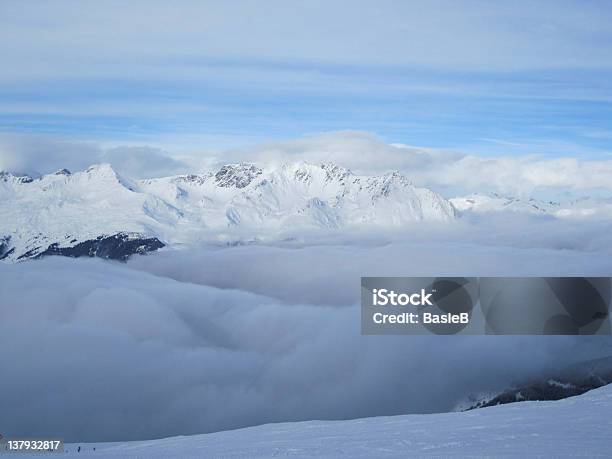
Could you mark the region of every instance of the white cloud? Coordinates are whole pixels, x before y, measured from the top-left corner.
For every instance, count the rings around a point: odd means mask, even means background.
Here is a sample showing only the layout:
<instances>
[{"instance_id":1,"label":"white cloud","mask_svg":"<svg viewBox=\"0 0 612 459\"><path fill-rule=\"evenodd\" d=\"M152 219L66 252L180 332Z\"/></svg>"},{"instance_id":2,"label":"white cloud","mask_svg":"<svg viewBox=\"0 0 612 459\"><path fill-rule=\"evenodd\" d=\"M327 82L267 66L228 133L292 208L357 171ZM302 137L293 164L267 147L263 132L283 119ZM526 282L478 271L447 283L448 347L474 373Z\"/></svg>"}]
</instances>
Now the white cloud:
<instances>
[{"instance_id":1,"label":"white cloud","mask_svg":"<svg viewBox=\"0 0 612 459\"><path fill-rule=\"evenodd\" d=\"M315 163L332 162L362 174L383 174L397 169L412 179L415 184L429 187L450 197L471 192L494 191L523 196L567 192L583 195L594 190L612 194L612 160L605 159L597 160L537 155L486 156L450 151L391 144L372 134L353 131L340 131L306 136L290 140L269 142L239 149L208 151L190 151L185 146L180 156L155 147L117 144L105 147L95 142L74 141L58 137L9 134L0 135L0 170L10 170L30 173L49 173L62 168L81 170L95 163L110 162L120 173L133 178L157 177L213 169L227 163L242 161L266 164L282 162L305 161Z\"/></svg>"},{"instance_id":2,"label":"white cloud","mask_svg":"<svg viewBox=\"0 0 612 459\"><path fill-rule=\"evenodd\" d=\"M380 247L315 247L296 249L253 247L168 253L138 258L127 265L91 260L57 258L0 266L0 365L7 370L0 379L0 393L4 395L0 421L5 436L58 436L69 441L139 439L205 432L276 421L345 418L451 409L456 401L471 393L500 388L516 379L531 376L544 368L609 353L609 340L569 337L372 337L359 334L359 275L450 273L565 274L573 269L594 275L610 273L610 258L569 251L523 250L451 244L403 243ZM139 269L157 272L156 277Z\"/></svg>"},{"instance_id":3,"label":"white cloud","mask_svg":"<svg viewBox=\"0 0 612 459\"><path fill-rule=\"evenodd\" d=\"M486 158L467 155L457 161L445 161L423 171L419 181L449 188L464 188L472 191L487 190L499 191L519 195L528 195L539 191L555 189L559 191L573 190L582 191L601 188L612 192L612 160L584 160L576 158L544 158L536 156L500 157Z\"/></svg>"},{"instance_id":4,"label":"white cloud","mask_svg":"<svg viewBox=\"0 0 612 459\"><path fill-rule=\"evenodd\" d=\"M389 144L369 133L346 131L308 136L298 139L261 144L251 148L226 151L218 156L218 162L243 160L260 162L305 160L317 163L330 161L364 174L383 173L393 170L401 170L417 184L430 187L448 195L478 191L497 191L519 195L553 190L558 191L587 191L599 188L612 192L612 160L592 160L566 157L556 158L542 155L480 156L458 152Z\"/></svg>"},{"instance_id":5,"label":"white cloud","mask_svg":"<svg viewBox=\"0 0 612 459\"><path fill-rule=\"evenodd\" d=\"M63 168L73 171L83 170L93 164L105 162L111 163L117 171L129 177L140 178L172 175L188 171L189 167L181 161L172 157L166 152L160 149L146 146L118 146L105 148L94 142L69 140L59 137L38 135L0 134L0 170L4 170L35 175L51 173Z\"/></svg>"},{"instance_id":6,"label":"white cloud","mask_svg":"<svg viewBox=\"0 0 612 459\"><path fill-rule=\"evenodd\" d=\"M32 174L50 173L62 168L81 170L87 167L97 160L102 152L97 144L89 142L68 141L64 139L40 135L0 134L0 170L6 170Z\"/></svg>"},{"instance_id":7,"label":"white cloud","mask_svg":"<svg viewBox=\"0 0 612 459\"><path fill-rule=\"evenodd\" d=\"M101 157L101 161L112 164L117 171L129 177L138 178L146 178L159 177L184 173L189 172L189 166L183 162L173 158L166 152L157 148L147 147L123 146L106 149Z\"/></svg>"}]
</instances>

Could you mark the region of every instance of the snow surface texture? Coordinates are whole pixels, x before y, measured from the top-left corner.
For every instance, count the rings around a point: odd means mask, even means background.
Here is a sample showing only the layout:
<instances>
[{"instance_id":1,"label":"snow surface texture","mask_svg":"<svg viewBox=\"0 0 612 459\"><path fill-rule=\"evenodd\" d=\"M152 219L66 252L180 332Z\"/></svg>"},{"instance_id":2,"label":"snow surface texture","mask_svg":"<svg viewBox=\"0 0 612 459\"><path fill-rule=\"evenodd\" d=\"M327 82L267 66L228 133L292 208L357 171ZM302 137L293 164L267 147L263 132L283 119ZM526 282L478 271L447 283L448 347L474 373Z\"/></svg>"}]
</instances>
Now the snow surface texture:
<instances>
[{"instance_id":1,"label":"snow surface texture","mask_svg":"<svg viewBox=\"0 0 612 459\"><path fill-rule=\"evenodd\" d=\"M359 226L398 227L420 221L448 221L455 217L454 207L445 199L429 189L414 187L407 178L396 172L380 176L356 176L348 170L332 164L315 165L303 163L288 164L262 169L254 165L241 163L224 166L215 173L179 176L136 181L122 178L107 164L92 166L85 171L72 174L64 169L37 179L4 173L0 177L0 236L4 242L3 255L9 260L39 256L53 243L59 248L71 247L81 242L116 234L129 234L135 238L154 237L166 244L193 244L224 232L245 231L251 238L296 228L347 228Z\"/></svg>"},{"instance_id":2,"label":"snow surface texture","mask_svg":"<svg viewBox=\"0 0 612 459\"><path fill-rule=\"evenodd\" d=\"M176 437L159 440L113 444L70 444L64 457L129 457L133 458L174 457L268 458L273 457L348 457L352 458L415 457L609 457L612 450L612 386L608 385L579 396L552 402L525 402L480 409L468 412L371 418L343 421L318 421L272 424L249 428L188 437ZM81 445L81 453L75 452Z\"/></svg>"}]
</instances>

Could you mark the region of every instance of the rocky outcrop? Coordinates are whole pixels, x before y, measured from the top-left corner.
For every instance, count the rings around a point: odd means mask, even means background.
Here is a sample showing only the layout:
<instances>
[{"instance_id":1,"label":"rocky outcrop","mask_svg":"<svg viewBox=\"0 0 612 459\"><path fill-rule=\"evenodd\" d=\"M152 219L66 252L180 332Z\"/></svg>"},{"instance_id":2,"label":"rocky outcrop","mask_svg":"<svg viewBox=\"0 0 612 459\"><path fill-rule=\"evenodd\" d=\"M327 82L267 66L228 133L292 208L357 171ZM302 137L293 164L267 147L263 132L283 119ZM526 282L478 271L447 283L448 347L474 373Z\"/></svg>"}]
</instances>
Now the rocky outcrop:
<instances>
[{"instance_id":1,"label":"rocky outcrop","mask_svg":"<svg viewBox=\"0 0 612 459\"><path fill-rule=\"evenodd\" d=\"M123 233L107 236L100 236L95 239L79 242L72 246L61 246L57 243L50 244L45 250L28 251L17 259L32 258L39 258L47 256L56 255L70 257L74 258L79 257L96 257L115 260L125 261L131 256L135 254L142 254L157 250L165 245L156 238L148 238L141 235Z\"/></svg>"}]
</instances>

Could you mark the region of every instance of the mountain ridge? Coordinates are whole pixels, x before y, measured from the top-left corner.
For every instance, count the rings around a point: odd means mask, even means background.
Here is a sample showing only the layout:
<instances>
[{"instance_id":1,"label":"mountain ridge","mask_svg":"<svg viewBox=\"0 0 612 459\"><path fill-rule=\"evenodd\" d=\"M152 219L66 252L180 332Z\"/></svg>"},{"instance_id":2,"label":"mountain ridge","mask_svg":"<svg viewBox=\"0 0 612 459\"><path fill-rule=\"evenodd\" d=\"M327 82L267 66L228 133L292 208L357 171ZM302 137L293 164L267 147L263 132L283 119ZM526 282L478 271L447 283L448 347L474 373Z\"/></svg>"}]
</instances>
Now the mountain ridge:
<instances>
[{"instance_id":1,"label":"mountain ridge","mask_svg":"<svg viewBox=\"0 0 612 459\"><path fill-rule=\"evenodd\" d=\"M396 171L377 176L357 175L347 169L332 163L312 164L305 161L260 167L250 163L227 164L212 172L136 180L119 175L110 164L98 164L74 173L64 169L35 178L25 175L20 176L5 172L0 173L0 212L4 217L0 223L0 259L12 261L54 254L80 254L125 259L132 253L115 253L119 247L98 251L95 241L103 240L113 244L141 238L143 244L126 244L142 253L175 244L196 244L212 236L235 232L270 235L293 229L318 230L333 230L352 227L401 228L424 222L449 222L456 218L455 208L447 199L427 188L416 187L407 177ZM83 243L88 250L67 250Z\"/></svg>"}]
</instances>

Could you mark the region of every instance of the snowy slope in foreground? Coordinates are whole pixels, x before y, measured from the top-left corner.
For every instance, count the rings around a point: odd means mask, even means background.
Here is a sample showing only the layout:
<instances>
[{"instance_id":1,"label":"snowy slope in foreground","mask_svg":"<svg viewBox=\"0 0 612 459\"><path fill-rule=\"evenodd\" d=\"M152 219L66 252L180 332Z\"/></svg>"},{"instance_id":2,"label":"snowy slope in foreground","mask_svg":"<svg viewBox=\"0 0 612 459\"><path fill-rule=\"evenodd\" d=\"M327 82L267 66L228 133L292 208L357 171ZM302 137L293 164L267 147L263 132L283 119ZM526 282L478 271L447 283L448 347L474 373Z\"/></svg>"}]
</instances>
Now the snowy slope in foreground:
<instances>
[{"instance_id":1,"label":"snowy slope in foreground","mask_svg":"<svg viewBox=\"0 0 612 459\"><path fill-rule=\"evenodd\" d=\"M65 170L36 179L0 172L0 259L16 260L54 254L72 256L93 255L122 259L131 254L153 250L167 244L193 244L225 234L232 234L253 239L263 235L271 237L287 230L334 229L358 226L399 227L421 221L449 221L456 215L450 202L429 189L415 187L407 178L396 172L380 176L357 176L348 170L332 164L295 163L260 168L251 164L237 164L225 165L215 172L136 181L119 176L110 165L97 165L73 174Z\"/></svg>"},{"instance_id":2,"label":"snowy slope in foreground","mask_svg":"<svg viewBox=\"0 0 612 459\"><path fill-rule=\"evenodd\" d=\"M67 453L64 457L190 457L267 458L275 456L304 457L339 457L366 458L424 456L453 457L534 457L610 457L612 449L612 384L576 397L552 402L525 402L480 409L467 412L370 418L347 421L317 421L274 424L210 434L117 444L84 444L80 453L76 453L77 445L67 445Z\"/></svg>"}]
</instances>

